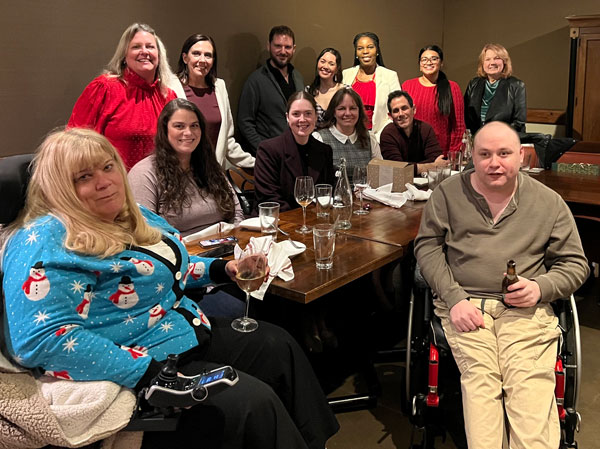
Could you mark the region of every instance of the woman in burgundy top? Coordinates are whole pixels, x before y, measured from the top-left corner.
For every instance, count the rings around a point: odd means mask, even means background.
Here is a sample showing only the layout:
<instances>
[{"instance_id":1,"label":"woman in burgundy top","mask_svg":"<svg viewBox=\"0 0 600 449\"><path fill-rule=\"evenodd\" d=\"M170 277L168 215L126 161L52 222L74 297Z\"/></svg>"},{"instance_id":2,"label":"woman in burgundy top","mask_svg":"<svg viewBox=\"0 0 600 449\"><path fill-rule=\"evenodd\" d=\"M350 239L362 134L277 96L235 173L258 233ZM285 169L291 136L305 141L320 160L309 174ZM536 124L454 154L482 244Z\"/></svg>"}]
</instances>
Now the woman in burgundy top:
<instances>
[{"instance_id":1,"label":"woman in burgundy top","mask_svg":"<svg viewBox=\"0 0 600 449\"><path fill-rule=\"evenodd\" d=\"M182 85L187 99L197 105L206 120L208 137L214 149L217 160L222 167L226 168L227 160L232 165L248 169L254 167L254 156L244 151L234 138L234 126L227 89L223 80L217 77L217 50L214 40L209 36L201 34L193 34L187 38L182 47L177 70L177 75Z\"/></svg>"},{"instance_id":2,"label":"woman in burgundy top","mask_svg":"<svg viewBox=\"0 0 600 449\"><path fill-rule=\"evenodd\" d=\"M68 123L68 127L86 127L91 128L106 136L111 143L116 147L128 170L151 152L154 147L154 139L158 117L166 103L175 98L176 94L165 85L172 75L167 61L165 49L152 28L144 24L134 23L128 27L122 35L116 50L104 73L92 81L84 90L75 105Z\"/></svg>"},{"instance_id":3,"label":"woman in burgundy top","mask_svg":"<svg viewBox=\"0 0 600 449\"><path fill-rule=\"evenodd\" d=\"M419 53L419 62L422 76L405 81L401 88L410 94L414 101L415 107L415 118L430 124L434 130L445 157L451 151L457 151L461 150L462 137L465 130L463 97L460 88L456 82L448 80L442 69L443 63L443 50L436 45L430 45L421 49Z\"/></svg>"}]
</instances>

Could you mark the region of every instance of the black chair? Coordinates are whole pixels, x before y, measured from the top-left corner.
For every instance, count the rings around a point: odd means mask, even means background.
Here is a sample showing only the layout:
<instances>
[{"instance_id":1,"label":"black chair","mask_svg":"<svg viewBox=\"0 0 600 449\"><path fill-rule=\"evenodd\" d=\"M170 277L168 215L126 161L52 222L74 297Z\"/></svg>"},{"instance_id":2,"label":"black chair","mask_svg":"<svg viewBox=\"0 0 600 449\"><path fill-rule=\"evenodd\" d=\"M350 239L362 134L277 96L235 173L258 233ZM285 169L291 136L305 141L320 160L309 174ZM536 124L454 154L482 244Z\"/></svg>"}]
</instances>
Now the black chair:
<instances>
[{"instance_id":1,"label":"black chair","mask_svg":"<svg viewBox=\"0 0 600 449\"><path fill-rule=\"evenodd\" d=\"M27 187L30 177L29 167L33 157L32 153L23 155L11 156L0 159L0 225L6 226L15 220L24 206ZM176 431L180 413L172 409L158 410L146 405L139 394L136 409L127 427L122 430L131 431ZM0 291L0 324L4 311L4 293ZM7 358L9 357L3 344L0 349ZM4 336L3 329L0 329L0 337Z\"/></svg>"},{"instance_id":2,"label":"black chair","mask_svg":"<svg viewBox=\"0 0 600 449\"><path fill-rule=\"evenodd\" d=\"M410 447L433 448L437 437L445 438L446 433L450 434L456 446L460 449L467 448L462 409L462 398L460 386L460 375L443 331L441 321L433 311L433 294L416 266L414 286L410 302L406 357L406 375L402 401L404 409L413 426ZM581 342L577 307L572 294L569 298L555 301L553 306L562 334L557 351L557 361L555 367L556 383L555 392L561 426L561 449L576 448L575 433L579 428L581 418L577 410L578 399L581 382ZM418 445L414 444L416 430L422 433L421 441Z\"/></svg>"},{"instance_id":3,"label":"black chair","mask_svg":"<svg viewBox=\"0 0 600 449\"><path fill-rule=\"evenodd\" d=\"M255 205L254 177L246 172L235 167L232 167L226 170L226 175L238 198L245 217L249 217L254 209Z\"/></svg>"}]
</instances>

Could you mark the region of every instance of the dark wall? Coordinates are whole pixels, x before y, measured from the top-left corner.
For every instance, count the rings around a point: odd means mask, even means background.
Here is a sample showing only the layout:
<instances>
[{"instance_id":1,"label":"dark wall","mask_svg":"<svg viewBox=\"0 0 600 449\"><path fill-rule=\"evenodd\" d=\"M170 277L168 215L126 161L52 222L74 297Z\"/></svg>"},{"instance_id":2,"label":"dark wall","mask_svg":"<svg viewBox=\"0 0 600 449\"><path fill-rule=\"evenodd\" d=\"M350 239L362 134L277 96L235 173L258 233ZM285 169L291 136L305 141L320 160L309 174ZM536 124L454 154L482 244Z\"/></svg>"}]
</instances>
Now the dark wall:
<instances>
[{"instance_id":1,"label":"dark wall","mask_svg":"<svg viewBox=\"0 0 600 449\"><path fill-rule=\"evenodd\" d=\"M200 32L212 35L217 44L219 55L219 76L226 80L235 116L238 97L245 79L266 57L266 42L269 29L276 24L287 24L296 32L297 50L294 63L308 82L314 75L315 56L327 45L341 50L345 68L352 64L352 38L357 32L370 30L379 33L385 65L398 72L401 81L418 75L417 50L425 44L436 43L444 46L446 53L445 71L463 87L473 74L479 49L487 41L498 41L506 45L513 56L516 75L527 81L530 107L565 108L569 39L564 15L598 12L597 0L566 2L559 0L520 2L509 0L492 8L482 1L439 0L411 1L400 0L356 1L257 1L227 0L211 3L186 0L161 1L157 0L98 1L84 0L4 0L0 17L0 133L2 137L1 156L33 151L50 129L66 124L74 103L87 83L100 73L112 55L123 30L134 21L145 22L153 26L166 44L171 65L176 65L181 44L189 34Z\"/></svg>"}]
</instances>

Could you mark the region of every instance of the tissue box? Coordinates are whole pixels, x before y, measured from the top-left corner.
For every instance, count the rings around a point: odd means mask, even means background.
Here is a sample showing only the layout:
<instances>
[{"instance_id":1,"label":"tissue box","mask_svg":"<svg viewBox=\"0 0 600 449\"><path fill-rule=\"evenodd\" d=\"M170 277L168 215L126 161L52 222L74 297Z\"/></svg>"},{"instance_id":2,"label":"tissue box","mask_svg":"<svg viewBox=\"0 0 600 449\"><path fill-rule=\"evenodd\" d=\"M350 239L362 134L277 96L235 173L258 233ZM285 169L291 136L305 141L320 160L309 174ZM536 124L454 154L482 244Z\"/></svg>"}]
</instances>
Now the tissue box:
<instances>
[{"instance_id":1,"label":"tissue box","mask_svg":"<svg viewBox=\"0 0 600 449\"><path fill-rule=\"evenodd\" d=\"M413 183L414 165L406 162L373 159L369 163L367 169L368 180L370 188L377 188L383 185L392 183L392 192L403 192L406 190L405 183Z\"/></svg>"}]
</instances>

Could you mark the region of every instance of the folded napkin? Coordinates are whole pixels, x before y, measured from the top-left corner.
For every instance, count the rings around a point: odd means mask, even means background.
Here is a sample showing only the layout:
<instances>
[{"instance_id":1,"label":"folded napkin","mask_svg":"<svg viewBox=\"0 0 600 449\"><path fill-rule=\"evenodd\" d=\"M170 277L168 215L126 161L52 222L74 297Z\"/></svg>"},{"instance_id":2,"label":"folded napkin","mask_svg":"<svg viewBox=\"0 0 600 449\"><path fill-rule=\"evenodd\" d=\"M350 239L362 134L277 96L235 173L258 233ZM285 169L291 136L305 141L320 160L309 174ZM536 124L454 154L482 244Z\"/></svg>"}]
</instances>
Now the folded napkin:
<instances>
[{"instance_id":1,"label":"folded napkin","mask_svg":"<svg viewBox=\"0 0 600 449\"><path fill-rule=\"evenodd\" d=\"M376 189L368 188L363 191L363 197L368 199L375 200L389 206L396 208L402 207L408 200L413 201L421 201L429 199L431 193L431 189L425 192L418 189L413 185L409 183L404 184L408 190L404 192L391 192L392 183L381 186Z\"/></svg>"},{"instance_id":2,"label":"folded napkin","mask_svg":"<svg viewBox=\"0 0 600 449\"><path fill-rule=\"evenodd\" d=\"M417 189L415 186L409 183L406 183L405 186L408 190L402 193L407 197L407 200L416 201L424 201L428 200L432 192L431 188L426 191Z\"/></svg>"},{"instance_id":3,"label":"folded napkin","mask_svg":"<svg viewBox=\"0 0 600 449\"><path fill-rule=\"evenodd\" d=\"M229 232L236 226L230 223L223 222L219 222L193 234L188 235L182 239L185 244L193 244L209 236L222 232Z\"/></svg>"},{"instance_id":4,"label":"folded napkin","mask_svg":"<svg viewBox=\"0 0 600 449\"><path fill-rule=\"evenodd\" d=\"M262 300L271 282L277 277L285 281L293 280L294 276L292 265L284 244L273 241L272 235L262 237L251 237L249 242L244 251L237 244L234 250L235 259L239 259L244 252L248 252L251 254L259 252L263 252L267 255L268 263L270 270L268 278L259 289L251 293L251 296Z\"/></svg>"},{"instance_id":5,"label":"folded napkin","mask_svg":"<svg viewBox=\"0 0 600 449\"><path fill-rule=\"evenodd\" d=\"M364 190L362 194L364 198L375 200L384 204L395 208L399 208L403 206L407 200L407 198L403 193L397 192L391 193L392 183L381 186L376 189L368 188Z\"/></svg>"}]
</instances>

